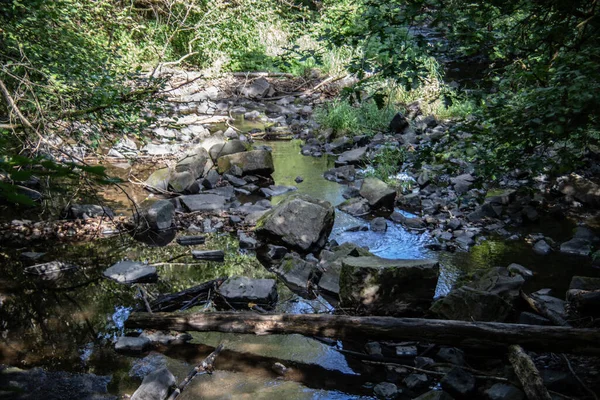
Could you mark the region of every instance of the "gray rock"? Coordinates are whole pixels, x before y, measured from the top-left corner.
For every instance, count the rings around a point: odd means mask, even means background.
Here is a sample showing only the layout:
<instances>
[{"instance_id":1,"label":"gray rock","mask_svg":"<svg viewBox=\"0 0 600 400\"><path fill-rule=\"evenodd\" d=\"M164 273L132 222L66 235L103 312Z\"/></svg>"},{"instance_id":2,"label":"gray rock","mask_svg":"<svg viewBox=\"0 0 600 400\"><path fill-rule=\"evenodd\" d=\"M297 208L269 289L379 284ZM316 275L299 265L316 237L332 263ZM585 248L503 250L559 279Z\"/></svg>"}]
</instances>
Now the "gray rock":
<instances>
[{"instance_id":1,"label":"gray rock","mask_svg":"<svg viewBox=\"0 0 600 400\"><path fill-rule=\"evenodd\" d=\"M412 345L405 345L403 346L396 346L395 348L395 352L397 356L404 357L416 357L418 353L418 350L416 346Z\"/></svg>"},{"instance_id":2,"label":"gray rock","mask_svg":"<svg viewBox=\"0 0 600 400\"><path fill-rule=\"evenodd\" d=\"M352 139L351 139L346 136L342 136L333 140L331 143L326 144L325 148L327 152L338 153L342 152L351 148L353 143Z\"/></svg>"},{"instance_id":3,"label":"gray rock","mask_svg":"<svg viewBox=\"0 0 600 400\"><path fill-rule=\"evenodd\" d=\"M138 230L142 231L147 229L159 231L169 229L174 223L175 206L169 200L158 200L156 201L149 201L142 203L134 217L135 222Z\"/></svg>"},{"instance_id":4,"label":"gray rock","mask_svg":"<svg viewBox=\"0 0 600 400\"><path fill-rule=\"evenodd\" d=\"M300 176L297 176L295 179L296 184L297 183L300 183L304 181L304 178Z\"/></svg>"},{"instance_id":5,"label":"gray rock","mask_svg":"<svg viewBox=\"0 0 600 400\"><path fill-rule=\"evenodd\" d=\"M336 182L351 182L355 180L356 171L354 166L350 165L346 165L348 166L343 166L330 169L324 172L324 178L331 181Z\"/></svg>"},{"instance_id":6,"label":"gray rock","mask_svg":"<svg viewBox=\"0 0 600 400\"><path fill-rule=\"evenodd\" d=\"M380 208L385 208L392 209L394 205L396 191L379 179L373 177L369 177L364 179L363 183L360 190L360 195L368 201L370 206L375 209Z\"/></svg>"},{"instance_id":7,"label":"gray rock","mask_svg":"<svg viewBox=\"0 0 600 400\"><path fill-rule=\"evenodd\" d=\"M501 205L508 205L514 201L516 197L516 190L509 189L498 192L490 192L486 195L485 202Z\"/></svg>"},{"instance_id":8,"label":"gray rock","mask_svg":"<svg viewBox=\"0 0 600 400\"><path fill-rule=\"evenodd\" d=\"M449 229L453 230L453 231L458 229L462 226L462 222L458 219L457 218L453 218L448 221L447 225Z\"/></svg>"},{"instance_id":9,"label":"gray rock","mask_svg":"<svg viewBox=\"0 0 600 400\"><path fill-rule=\"evenodd\" d=\"M298 255L287 253L284 257L280 265L272 270L285 282L285 283L290 289L304 297L311 296L310 287L311 284L315 284L319 277L319 272L316 268L315 264L301 259Z\"/></svg>"},{"instance_id":10,"label":"gray rock","mask_svg":"<svg viewBox=\"0 0 600 400\"><path fill-rule=\"evenodd\" d=\"M244 179L228 174L224 174L223 177L226 180L234 186L237 187L241 187L246 185L247 183Z\"/></svg>"},{"instance_id":11,"label":"gray rock","mask_svg":"<svg viewBox=\"0 0 600 400\"><path fill-rule=\"evenodd\" d=\"M415 367L420 368L426 367L435 364L435 360L431 358L427 357L415 357L414 361Z\"/></svg>"},{"instance_id":12,"label":"gray rock","mask_svg":"<svg viewBox=\"0 0 600 400\"><path fill-rule=\"evenodd\" d=\"M376 342L367 342L365 346L365 352L370 355L377 356L381 356L382 358L382 349L380 343Z\"/></svg>"},{"instance_id":13,"label":"gray rock","mask_svg":"<svg viewBox=\"0 0 600 400\"><path fill-rule=\"evenodd\" d=\"M271 185L267 188L261 188L260 191L266 198L269 198L282 195L288 193L292 191L296 191L298 189L294 186L275 185Z\"/></svg>"},{"instance_id":14,"label":"gray rock","mask_svg":"<svg viewBox=\"0 0 600 400\"><path fill-rule=\"evenodd\" d=\"M128 353L140 353L144 351L149 347L151 343L149 338L142 336L136 337L120 336L115 344L115 351L119 352Z\"/></svg>"},{"instance_id":15,"label":"gray rock","mask_svg":"<svg viewBox=\"0 0 600 400\"><path fill-rule=\"evenodd\" d=\"M169 184L168 186L171 191L178 193L193 193L199 191L199 186L196 181L196 179L192 173L186 171L184 172L172 172L169 179Z\"/></svg>"},{"instance_id":16,"label":"gray rock","mask_svg":"<svg viewBox=\"0 0 600 400\"><path fill-rule=\"evenodd\" d=\"M573 235L574 238L586 240L591 243L596 243L600 241L600 239L592 230L585 226L578 226L575 230L574 237Z\"/></svg>"},{"instance_id":17,"label":"gray rock","mask_svg":"<svg viewBox=\"0 0 600 400\"><path fill-rule=\"evenodd\" d=\"M224 143L218 143L212 146L209 151L210 157L215 161L217 161L219 157L225 156L238 153L245 152L246 148L245 144L239 140L235 139Z\"/></svg>"},{"instance_id":18,"label":"gray rock","mask_svg":"<svg viewBox=\"0 0 600 400\"><path fill-rule=\"evenodd\" d=\"M374 388L374 393L378 398L385 399L394 399L398 396L399 392L398 388L395 384L388 382L383 382L378 384Z\"/></svg>"},{"instance_id":19,"label":"gray rock","mask_svg":"<svg viewBox=\"0 0 600 400\"><path fill-rule=\"evenodd\" d=\"M370 223L370 227L373 232L383 232L387 231L387 221L382 217L378 217L373 219Z\"/></svg>"},{"instance_id":20,"label":"gray rock","mask_svg":"<svg viewBox=\"0 0 600 400\"><path fill-rule=\"evenodd\" d=\"M394 260L386 259L375 256L364 256L362 257L347 257L342 260L342 268L340 278L340 299L345 307L358 307L366 312L373 314L380 314L408 315L415 314L428 308L434 295L439 273L439 264L433 260Z\"/></svg>"},{"instance_id":21,"label":"gray rock","mask_svg":"<svg viewBox=\"0 0 600 400\"><path fill-rule=\"evenodd\" d=\"M153 172L147 179L144 183L145 188L150 191L156 193L160 193L164 192L168 190L169 183L171 176L171 170L168 168L163 168Z\"/></svg>"},{"instance_id":22,"label":"gray rock","mask_svg":"<svg viewBox=\"0 0 600 400\"><path fill-rule=\"evenodd\" d=\"M561 244L560 248L560 252L566 254L586 257L590 255L591 251L591 246L589 241L585 239L574 238L570 240Z\"/></svg>"},{"instance_id":23,"label":"gray rock","mask_svg":"<svg viewBox=\"0 0 600 400\"><path fill-rule=\"evenodd\" d=\"M498 295L464 286L453 290L445 297L436 301L429 310L439 317L452 320L473 321L489 321L504 322L512 310L512 306L508 302Z\"/></svg>"},{"instance_id":24,"label":"gray rock","mask_svg":"<svg viewBox=\"0 0 600 400\"><path fill-rule=\"evenodd\" d=\"M389 127L389 131L394 134L401 134L409 127L409 123L407 119L402 113L398 112L398 113L394 115L394 116L390 122Z\"/></svg>"},{"instance_id":25,"label":"gray rock","mask_svg":"<svg viewBox=\"0 0 600 400\"><path fill-rule=\"evenodd\" d=\"M452 395L463 399L475 391L475 379L472 374L459 367L456 367L451 370L442 378L440 382L443 389Z\"/></svg>"},{"instance_id":26,"label":"gray rock","mask_svg":"<svg viewBox=\"0 0 600 400\"><path fill-rule=\"evenodd\" d=\"M496 383L484 392L487 399L492 400L525 400L525 394L519 389L513 385L500 383Z\"/></svg>"},{"instance_id":27,"label":"gray rock","mask_svg":"<svg viewBox=\"0 0 600 400\"><path fill-rule=\"evenodd\" d=\"M552 249L550 245L544 240L540 240L534 244L533 250L536 254L541 255L547 255L551 253Z\"/></svg>"},{"instance_id":28,"label":"gray rock","mask_svg":"<svg viewBox=\"0 0 600 400\"><path fill-rule=\"evenodd\" d=\"M246 249L253 250L257 248L258 246L258 242L253 238L249 236L245 233L243 231L239 231L238 234L239 245L240 249Z\"/></svg>"},{"instance_id":29,"label":"gray rock","mask_svg":"<svg viewBox=\"0 0 600 400\"><path fill-rule=\"evenodd\" d=\"M176 153L178 150L178 146L174 145L164 144L158 144L150 143L145 145L141 150L151 155L170 155Z\"/></svg>"},{"instance_id":30,"label":"gray rock","mask_svg":"<svg viewBox=\"0 0 600 400\"><path fill-rule=\"evenodd\" d=\"M427 375L423 374L413 373L406 377L403 381L408 388L412 390L418 390L427 387L429 381Z\"/></svg>"},{"instance_id":31,"label":"gray rock","mask_svg":"<svg viewBox=\"0 0 600 400\"><path fill-rule=\"evenodd\" d=\"M454 398L447 393L443 391L439 390L431 390L418 397L417 397L412 400L454 400Z\"/></svg>"},{"instance_id":32,"label":"gray rock","mask_svg":"<svg viewBox=\"0 0 600 400\"><path fill-rule=\"evenodd\" d=\"M157 278L158 278L156 268L148 265L132 261L120 261L104 271L103 275L108 278L124 284L151 282L156 282Z\"/></svg>"},{"instance_id":33,"label":"gray rock","mask_svg":"<svg viewBox=\"0 0 600 400\"><path fill-rule=\"evenodd\" d=\"M396 202L399 207L406 210L412 211L421 210L422 207L420 195L417 193L409 193L411 194L401 195L397 197Z\"/></svg>"},{"instance_id":34,"label":"gray rock","mask_svg":"<svg viewBox=\"0 0 600 400\"><path fill-rule=\"evenodd\" d=\"M497 267L493 267L470 285L476 289L485 291L500 296L510 304L514 306L519 298L519 292L525 281L525 279L520 275L511 276L507 268Z\"/></svg>"},{"instance_id":35,"label":"gray rock","mask_svg":"<svg viewBox=\"0 0 600 400\"><path fill-rule=\"evenodd\" d=\"M559 190L564 194L580 201L592 207L600 207L600 185L597 184L579 175L573 173L566 177L559 178L558 181Z\"/></svg>"},{"instance_id":36,"label":"gray rock","mask_svg":"<svg viewBox=\"0 0 600 400\"><path fill-rule=\"evenodd\" d=\"M180 199L182 204L188 212L203 211L216 211L225 209L226 197L214 194L197 194L195 195L181 196Z\"/></svg>"},{"instance_id":37,"label":"gray rock","mask_svg":"<svg viewBox=\"0 0 600 400\"><path fill-rule=\"evenodd\" d=\"M346 164L352 164L352 165L361 163L365 160L368 147L364 146L366 147L361 147L351 150L345 152L340 155L336 161L338 163L343 165Z\"/></svg>"},{"instance_id":38,"label":"gray rock","mask_svg":"<svg viewBox=\"0 0 600 400\"><path fill-rule=\"evenodd\" d=\"M514 275L519 275L526 279L533 277L533 272L530 270L519 264L513 263L507 267L508 272Z\"/></svg>"},{"instance_id":39,"label":"gray rock","mask_svg":"<svg viewBox=\"0 0 600 400\"><path fill-rule=\"evenodd\" d=\"M450 179L451 183L454 185L454 189L457 193L461 194L465 193L470 189L476 179L470 174L464 174Z\"/></svg>"},{"instance_id":40,"label":"gray rock","mask_svg":"<svg viewBox=\"0 0 600 400\"><path fill-rule=\"evenodd\" d=\"M177 384L176 380L172 373L167 368L161 368L149 374L144 378L140 387L132 395L131 400L165 400L171 388Z\"/></svg>"},{"instance_id":41,"label":"gray rock","mask_svg":"<svg viewBox=\"0 0 600 400\"><path fill-rule=\"evenodd\" d=\"M422 218L414 217L407 217L401 213L394 211L389 218L393 221L401 224L407 228L412 229L423 229L426 225Z\"/></svg>"},{"instance_id":42,"label":"gray rock","mask_svg":"<svg viewBox=\"0 0 600 400\"><path fill-rule=\"evenodd\" d=\"M217 164L218 164L218 173L225 173L230 171L235 165L241 169L243 175L257 175L268 176L274 172L274 167L271 152L264 150L252 150L254 151L243 152L219 157Z\"/></svg>"},{"instance_id":43,"label":"gray rock","mask_svg":"<svg viewBox=\"0 0 600 400\"><path fill-rule=\"evenodd\" d=\"M262 78L255 79L250 85L242 87L240 90L240 95L251 98L261 98L266 96L271 88L271 86L266 79L261 77Z\"/></svg>"},{"instance_id":44,"label":"gray rock","mask_svg":"<svg viewBox=\"0 0 600 400\"><path fill-rule=\"evenodd\" d=\"M263 308L272 309L277 301L278 294L277 293L276 281L273 279L252 279L245 277L234 277L226 280L219 288L219 293L226 302L224 305L221 301L216 303L223 309L229 309L226 303L236 308L243 309L248 309L248 303L254 303Z\"/></svg>"},{"instance_id":45,"label":"gray rock","mask_svg":"<svg viewBox=\"0 0 600 400\"><path fill-rule=\"evenodd\" d=\"M332 229L335 215L334 209L329 202L315 199L305 195L296 195L290 197L277 205L263 216L257 223L256 233L259 240L268 243L288 246L303 253L318 251L323 248Z\"/></svg>"},{"instance_id":46,"label":"gray rock","mask_svg":"<svg viewBox=\"0 0 600 400\"><path fill-rule=\"evenodd\" d=\"M453 364L459 366L465 365L465 356L464 351L453 347L442 347L436 355L436 358L443 362Z\"/></svg>"},{"instance_id":47,"label":"gray rock","mask_svg":"<svg viewBox=\"0 0 600 400\"><path fill-rule=\"evenodd\" d=\"M67 218L72 219L84 219L105 216L114 217L114 212L110 208L102 206L90 204L73 204L67 209L66 214Z\"/></svg>"},{"instance_id":48,"label":"gray rock","mask_svg":"<svg viewBox=\"0 0 600 400\"><path fill-rule=\"evenodd\" d=\"M175 171L180 173L184 172L188 172L194 179L198 179L203 175L204 171L208 158L206 151L202 147L198 154L194 154L181 159L178 161L175 167Z\"/></svg>"}]
</instances>

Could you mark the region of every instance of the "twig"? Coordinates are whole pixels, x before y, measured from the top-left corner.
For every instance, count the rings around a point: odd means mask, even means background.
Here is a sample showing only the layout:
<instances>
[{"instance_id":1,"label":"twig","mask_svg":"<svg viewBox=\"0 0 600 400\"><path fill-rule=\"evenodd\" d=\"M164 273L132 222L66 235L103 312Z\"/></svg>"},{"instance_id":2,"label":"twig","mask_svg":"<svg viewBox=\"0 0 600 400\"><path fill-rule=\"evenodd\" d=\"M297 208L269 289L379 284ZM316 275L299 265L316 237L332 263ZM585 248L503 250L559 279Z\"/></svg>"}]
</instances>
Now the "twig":
<instances>
[{"instance_id":1,"label":"twig","mask_svg":"<svg viewBox=\"0 0 600 400\"><path fill-rule=\"evenodd\" d=\"M138 286L138 289L144 302L147 312L152 314L153 312L150 305L148 300L146 291L145 290L142 286Z\"/></svg>"},{"instance_id":2,"label":"twig","mask_svg":"<svg viewBox=\"0 0 600 400\"><path fill-rule=\"evenodd\" d=\"M211 374L213 369L213 365L216 358L223 349L223 344L219 344L219 345L216 349L191 371L188 375L178 386L171 394L167 400L173 400L177 398L181 392L183 392L190 382L194 379L196 375L206 373Z\"/></svg>"},{"instance_id":3,"label":"twig","mask_svg":"<svg viewBox=\"0 0 600 400\"><path fill-rule=\"evenodd\" d=\"M575 372L568 357L564 354L562 354L562 358L563 358L567 365L569 370L573 376L580 384L586 392L587 392L596 400L598 400L598 397L595 392L590 389Z\"/></svg>"}]
</instances>

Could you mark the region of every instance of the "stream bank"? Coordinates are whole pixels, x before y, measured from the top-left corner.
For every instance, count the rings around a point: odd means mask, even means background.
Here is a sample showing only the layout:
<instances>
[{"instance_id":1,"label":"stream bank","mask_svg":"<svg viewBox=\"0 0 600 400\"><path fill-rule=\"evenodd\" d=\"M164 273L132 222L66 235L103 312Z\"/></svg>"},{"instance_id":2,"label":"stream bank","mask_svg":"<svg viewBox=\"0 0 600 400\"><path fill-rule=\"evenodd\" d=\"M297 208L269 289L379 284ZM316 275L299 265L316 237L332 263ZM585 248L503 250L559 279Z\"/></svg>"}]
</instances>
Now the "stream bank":
<instances>
[{"instance_id":1,"label":"stream bank","mask_svg":"<svg viewBox=\"0 0 600 400\"><path fill-rule=\"evenodd\" d=\"M121 334L117 322L105 320L116 312L113 307L143 305L133 289L99 277L104 269L124 258L155 263L166 262L186 251L171 242L176 236L210 234L201 250L225 249L225 263L195 262L188 256L177 260L180 265L158 265L159 284L143 286L157 293L170 293L222 276L242 276L258 279L273 279L277 276L263 268L247 250L239 252L241 232L253 238L246 223L249 215L254 221L290 196L301 194L328 201L335 206L345 201L346 186L323 178L325 171L336 167L331 143L314 142L319 130L310 116L318 97L286 96L263 105L259 98L269 93L269 88L256 100L247 92L232 103L219 96L220 90L213 86L202 89L181 88L174 115L163 118L164 126L154 127L155 140L138 150L135 141L112 148L111 165L119 165L121 177L129 177L128 197L117 198L110 190L101 194L116 213L130 213L129 196L139 204L149 195L139 183L164 166L175 168L185 149L201 146L209 154L214 144L239 140L249 148L252 134L296 135L308 144L292 141L255 142L256 151L271 148L273 167L272 178L249 190L253 182L239 182L244 176L220 174L213 188L207 173L200 182L204 191L219 190L208 194L227 198L228 209L189 211L177 196L172 202L178 229L166 247L149 247L124 235L83 244L65 243L50 247L24 232L20 249L3 250L10 266L4 319L22 323L5 329L10 337L2 363L27 366L43 365L52 369L114 375L109 391L114 394L131 393L139 382L139 375L131 374L130 365L138 360L113 353L110 341ZM434 296L448 295L459 277L514 263L522 264L535 273L521 284L528 293L549 287L559 294L567 291L572 275L598 276L589 258L579 258L575 266L572 255L537 256L530 247L549 236L558 242L570 241L575 224L567 219L556 222L543 216L520 227L513 226L512 215L534 215L521 204L534 202L520 197L516 213L507 211L518 195L494 193L500 200L500 215L506 222L494 227L487 214L474 223L467 216L486 205L475 178L459 175L426 178L410 171L418 185L419 193L404 193L392 205L397 218L385 221L386 230L374 227L371 218L394 215L380 209L356 218L337 209L329 240L367 246L372 254L388 259L439 259L440 273ZM187 370L222 340L229 340L231 360L221 366L219 359L214 379L234 394L234 383L242 381L247 394L279 389L273 396L287 395L293 398L344 398L373 395L373 382L389 380L408 387L407 396L415 396L438 383L397 368L370 368L337 350L362 350L364 339L355 344L345 343L324 344L302 337L256 338L256 344L236 335L207 334L193 336L192 344L167 347L165 354L175 360L151 356L173 364L172 372ZM61 259L81 266L83 284L79 287L52 287L23 276L22 268L34 262L18 260L23 251L48 253L42 261ZM328 312L330 307L324 299L304 300L278 281L279 312ZM380 146L405 139L406 132L393 135L346 141L337 153L365 147L360 163L368 163ZM397 347L409 347L422 357L434 351L418 343L384 345L375 342L367 345L367 355L398 355ZM282 360L298 372L282 381L270 367ZM415 132L414 140L429 140L436 128L427 123L421 136ZM416 194L421 207L409 207L410 214L403 209L411 194ZM457 188L465 188L466 206L458 205ZM469 353L469 362L485 365L499 359L482 360ZM153 198L172 199L168 183L165 191L153 194ZM531 245L522 240L538 230L543 223L545 234L533 236ZM321 156L302 157L307 144ZM443 355L454 350L436 349L436 360L443 361ZM204 385L190 392L189 396L210 391ZM148 157L141 167L135 161L140 153ZM32 313L38 322L31 327L25 322ZM132 156L133 166L125 166L125 154ZM127 228L126 217L113 228ZM217 232L236 231L238 239ZM462 246L471 251L443 251ZM478 237L492 238L475 246ZM94 232L114 233L96 226ZM67 277L68 284L79 282L73 277ZM245 116L239 117L229 120L229 113ZM184 196L194 196L188 186ZM210 111L210 116L199 113L199 109ZM506 181L509 188L516 183L513 179ZM293 186L297 189L276 196ZM306 255L303 262L316 262ZM33 353L42 357L28 359ZM448 362L460 364L455 357ZM327 248L335 253L335 244ZM441 236L450 233L449 241ZM265 203L266 194L273 197Z\"/></svg>"}]
</instances>

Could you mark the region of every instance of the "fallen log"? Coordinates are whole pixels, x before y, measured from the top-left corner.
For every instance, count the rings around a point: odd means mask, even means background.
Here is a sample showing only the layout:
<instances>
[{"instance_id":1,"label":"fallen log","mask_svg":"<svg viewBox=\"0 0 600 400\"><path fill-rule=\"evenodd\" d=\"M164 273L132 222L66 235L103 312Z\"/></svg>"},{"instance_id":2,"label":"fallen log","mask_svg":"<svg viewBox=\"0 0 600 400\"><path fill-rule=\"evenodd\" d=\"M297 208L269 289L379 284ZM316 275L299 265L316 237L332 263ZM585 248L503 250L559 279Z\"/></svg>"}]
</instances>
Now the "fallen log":
<instances>
[{"instance_id":1,"label":"fallen log","mask_svg":"<svg viewBox=\"0 0 600 400\"><path fill-rule=\"evenodd\" d=\"M215 313L194 313L190 314L164 313L155 314L133 313L125 323L127 328L136 328L184 331L212 331L261 335L270 334L289 334L296 333L308 336L331 337L338 339L368 338L372 340L413 340L460 347L506 347L507 345L518 344L531 350L542 351L575 353L591 355L600 355L600 331L592 329L577 329L569 327L540 326L487 322L477 322L408 318L378 317L360 317L336 315L310 314L258 314L252 313L220 312Z\"/></svg>"},{"instance_id":2,"label":"fallen log","mask_svg":"<svg viewBox=\"0 0 600 400\"><path fill-rule=\"evenodd\" d=\"M199 260L213 261L222 262L224 261L224 251L220 250L215 250L199 251L194 250L192 253L193 258Z\"/></svg>"},{"instance_id":3,"label":"fallen log","mask_svg":"<svg viewBox=\"0 0 600 400\"><path fill-rule=\"evenodd\" d=\"M522 385L526 395L529 400L551 400L551 397L544 385L544 383L532 359L526 354L521 346L517 345L511 345L509 348L509 360L518 378Z\"/></svg>"}]
</instances>

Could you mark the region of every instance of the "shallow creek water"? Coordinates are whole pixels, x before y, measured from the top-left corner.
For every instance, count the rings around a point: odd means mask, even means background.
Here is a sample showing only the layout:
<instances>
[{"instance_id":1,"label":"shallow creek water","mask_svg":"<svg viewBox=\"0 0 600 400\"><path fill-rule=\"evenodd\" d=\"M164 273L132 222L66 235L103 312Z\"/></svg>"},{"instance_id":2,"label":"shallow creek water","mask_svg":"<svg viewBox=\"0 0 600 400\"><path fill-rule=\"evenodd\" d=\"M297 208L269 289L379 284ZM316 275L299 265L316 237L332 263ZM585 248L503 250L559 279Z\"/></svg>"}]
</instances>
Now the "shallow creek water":
<instances>
[{"instance_id":1,"label":"shallow creek water","mask_svg":"<svg viewBox=\"0 0 600 400\"><path fill-rule=\"evenodd\" d=\"M373 374L363 375L362 364L336 351L346 343L327 344L297 335L282 335L263 337L214 333L194 333L192 343L162 350L168 359L156 354L145 360L116 354L112 349L113 339L123 334L119 318L140 301L135 288L121 285L101 278L102 271L117 261L125 258L153 263L165 261L186 251L173 242L165 247L149 247L124 235L88 243L70 244L41 243L25 248L0 248L0 318L1 322L0 363L24 367L43 366L49 369L112 375L110 391L115 394L132 393L141 381L135 371L152 362L166 363L179 380L220 342L226 342L226 351L217 359L215 375L197 378L181 398L287 398L291 399L360 398L373 393L368 379L374 379ZM516 262L533 270L537 274L528 284L528 291L547 286L563 293L572 275L597 275L588 263L557 255L545 258L535 255L524 242L490 240L474 248L470 253L437 254L424 247L432 241L427 234L409 232L399 225L390 222L386 234L367 231L347 231L351 227L367 225L369 221L338 212L331 237L340 243L348 241L369 247L373 253L386 258L440 258L442 271L436 295L446 294L461 273ZM157 266L160 280L149 292L162 293L174 292L221 276L273 277L251 254L241 254L235 239L227 234L216 234L209 237L202 249L224 249L227 253L225 263L197 262L191 265ZM321 174L333 165L333 159L300 156L300 142L265 142L273 148L276 184L297 186L297 191L338 204L344 200L341 194L345 186L325 180ZM46 252L42 261L58 260L71 262L81 267L78 271L51 281L35 279L23 273L23 268L30 264L20 260L19 255L25 251ZM311 301L301 299L280 283L278 312L327 312L330 306L322 299ZM548 229L552 229L556 240L568 239L571 227L568 222L547 222ZM107 191L102 194L120 211L127 211L126 197L118 197L115 192ZM293 368L284 381L270 368L277 360ZM140 202L146 194L130 185L124 186ZM142 167L136 170L137 177L144 180L151 171ZM293 181L300 175L305 180L298 184ZM183 258L177 261L183 263L190 260ZM273 199L274 203L281 201L282 197Z\"/></svg>"}]
</instances>

